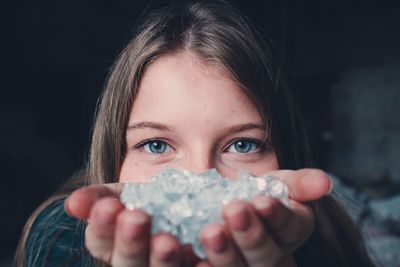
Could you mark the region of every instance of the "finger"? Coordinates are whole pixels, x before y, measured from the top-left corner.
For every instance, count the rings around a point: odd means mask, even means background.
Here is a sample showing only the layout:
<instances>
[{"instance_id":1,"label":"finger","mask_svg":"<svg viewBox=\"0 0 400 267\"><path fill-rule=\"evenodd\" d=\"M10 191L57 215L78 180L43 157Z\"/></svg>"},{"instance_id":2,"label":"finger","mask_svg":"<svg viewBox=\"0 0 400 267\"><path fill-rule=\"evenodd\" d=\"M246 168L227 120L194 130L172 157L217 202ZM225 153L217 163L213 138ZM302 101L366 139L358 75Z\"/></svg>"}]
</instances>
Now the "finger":
<instances>
[{"instance_id":1,"label":"finger","mask_svg":"<svg viewBox=\"0 0 400 267\"><path fill-rule=\"evenodd\" d=\"M195 265L192 266L199 267L213 267L210 262L206 261L201 261L199 262Z\"/></svg>"},{"instance_id":2,"label":"finger","mask_svg":"<svg viewBox=\"0 0 400 267\"><path fill-rule=\"evenodd\" d=\"M223 217L227 224L234 241L244 258L248 266L255 267L278 266L283 257L282 251L278 245L274 240L267 232L263 224L250 204L240 201L234 201L225 206L222 211Z\"/></svg>"},{"instance_id":3,"label":"finger","mask_svg":"<svg viewBox=\"0 0 400 267\"><path fill-rule=\"evenodd\" d=\"M291 209L289 209L277 200L269 197L262 196L258 196L252 199L252 204L257 214L265 224L273 237L279 245L283 247L285 251L292 252L305 242L310 235L314 226L314 218L313 213L310 208L305 205L292 201Z\"/></svg>"},{"instance_id":4,"label":"finger","mask_svg":"<svg viewBox=\"0 0 400 267\"><path fill-rule=\"evenodd\" d=\"M98 201L94 206L91 212L90 219L91 217L91 223L86 227L85 234L85 243L88 250L92 256L105 262L110 262L113 248L113 244L115 224L115 220L118 214L123 208L122 204L118 200L110 198L105 198Z\"/></svg>"},{"instance_id":5,"label":"finger","mask_svg":"<svg viewBox=\"0 0 400 267\"><path fill-rule=\"evenodd\" d=\"M90 211L96 201L102 198L107 197L114 197L118 199L124 185L120 183L114 183L116 184L92 185L94 186L83 187L76 190L66 199L64 205L66 212L70 215L84 220L88 218L90 214Z\"/></svg>"},{"instance_id":6,"label":"finger","mask_svg":"<svg viewBox=\"0 0 400 267\"><path fill-rule=\"evenodd\" d=\"M191 244L185 244L180 246L182 247L180 248L181 252L181 256L182 266L196 266L201 260L194 252Z\"/></svg>"},{"instance_id":7,"label":"finger","mask_svg":"<svg viewBox=\"0 0 400 267\"><path fill-rule=\"evenodd\" d=\"M181 257L180 252L180 247L178 242L173 236L164 233L160 233L152 237L151 241L150 260L150 267L171 267L180 266Z\"/></svg>"},{"instance_id":8,"label":"finger","mask_svg":"<svg viewBox=\"0 0 400 267\"><path fill-rule=\"evenodd\" d=\"M126 210L120 212L117 218L113 253L111 262L114 267L125 267L148 266L149 258L148 260L149 254L150 232L151 225L149 216L140 210Z\"/></svg>"},{"instance_id":9,"label":"finger","mask_svg":"<svg viewBox=\"0 0 400 267\"><path fill-rule=\"evenodd\" d=\"M301 169L296 171L288 170L281 170L272 172L267 174L281 178L288 186L290 198L300 202L305 202L319 199L322 197L331 193L333 188L333 184L331 180L328 175L324 172L320 170L316 169Z\"/></svg>"},{"instance_id":10,"label":"finger","mask_svg":"<svg viewBox=\"0 0 400 267\"><path fill-rule=\"evenodd\" d=\"M223 225L214 224L210 224L205 227L200 236L200 240L203 246L208 260L211 265L215 267L241 267L245 266L243 261L227 231Z\"/></svg>"}]
</instances>

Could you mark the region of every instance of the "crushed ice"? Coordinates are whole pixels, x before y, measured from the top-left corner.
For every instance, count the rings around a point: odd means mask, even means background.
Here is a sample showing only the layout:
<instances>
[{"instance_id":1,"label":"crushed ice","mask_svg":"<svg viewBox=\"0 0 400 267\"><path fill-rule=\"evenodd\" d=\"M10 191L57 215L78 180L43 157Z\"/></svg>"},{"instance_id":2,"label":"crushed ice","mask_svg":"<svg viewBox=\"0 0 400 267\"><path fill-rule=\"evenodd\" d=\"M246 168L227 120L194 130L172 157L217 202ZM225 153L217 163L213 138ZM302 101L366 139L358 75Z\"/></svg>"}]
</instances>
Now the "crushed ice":
<instances>
[{"instance_id":1,"label":"crushed ice","mask_svg":"<svg viewBox=\"0 0 400 267\"><path fill-rule=\"evenodd\" d=\"M279 200L289 208L288 188L278 177L269 176L255 177L248 173L242 171L237 179L228 179L221 177L215 168L201 174L195 174L188 171L181 171L173 169L168 169L153 177L144 183L126 183L120 197L123 204L129 209L139 208L152 216L152 233L167 232L175 235L182 244L191 244L195 252L199 257L204 258L204 252L198 237L204 226L210 223L223 222L220 213L222 206L234 200L249 200L257 195L263 194Z\"/></svg>"}]
</instances>

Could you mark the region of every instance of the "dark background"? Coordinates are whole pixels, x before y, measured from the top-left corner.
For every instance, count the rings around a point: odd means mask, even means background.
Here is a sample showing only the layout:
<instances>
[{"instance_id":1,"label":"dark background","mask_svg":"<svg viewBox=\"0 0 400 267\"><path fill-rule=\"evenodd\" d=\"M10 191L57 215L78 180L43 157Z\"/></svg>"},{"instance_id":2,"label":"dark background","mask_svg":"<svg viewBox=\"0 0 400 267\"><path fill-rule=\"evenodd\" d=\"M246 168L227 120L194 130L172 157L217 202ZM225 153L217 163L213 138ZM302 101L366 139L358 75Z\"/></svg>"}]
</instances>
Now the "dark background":
<instances>
[{"instance_id":1,"label":"dark background","mask_svg":"<svg viewBox=\"0 0 400 267\"><path fill-rule=\"evenodd\" d=\"M83 165L87 157L91 128L96 102L112 62L127 41L138 16L150 2L150 9L162 5L168 1L61 1L40 0L36 1L11 1L1 6L1 96L0 165L1 169L0 204L1 211L0 238L0 264L9 262L14 252L24 223L35 208L52 192L75 171ZM396 188L400 181L400 174L398 161L400 148L399 140L400 128L398 121L400 94L400 1L364 0L286 1L233 1L275 42L293 89L299 100L320 149L318 166L339 175L347 183L356 185L376 197L398 193Z\"/></svg>"}]
</instances>

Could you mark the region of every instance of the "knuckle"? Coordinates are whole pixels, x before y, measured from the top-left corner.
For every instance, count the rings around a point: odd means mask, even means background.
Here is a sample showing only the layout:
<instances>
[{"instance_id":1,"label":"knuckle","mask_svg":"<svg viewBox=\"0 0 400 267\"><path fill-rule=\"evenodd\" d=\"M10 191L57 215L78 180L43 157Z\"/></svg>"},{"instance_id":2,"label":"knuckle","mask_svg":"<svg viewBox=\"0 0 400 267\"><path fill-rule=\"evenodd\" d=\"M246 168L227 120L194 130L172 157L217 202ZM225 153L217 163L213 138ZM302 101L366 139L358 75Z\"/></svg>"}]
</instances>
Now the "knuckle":
<instances>
[{"instance_id":1,"label":"knuckle","mask_svg":"<svg viewBox=\"0 0 400 267\"><path fill-rule=\"evenodd\" d=\"M134 260L139 258L143 258L145 254L145 253L144 249L131 249L125 248L127 249L120 248L118 252L119 256L122 258Z\"/></svg>"},{"instance_id":2,"label":"knuckle","mask_svg":"<svg viewBox=\"0 0 400 267\"><path fill-rule=\"evenodd\" d=\"M249 250L244 253L247 261L248 262L250 266L257 266L255 267L262 266L281 266L277 264L282 261L283 253L282 251L276 244L272 243L269 243L257 249Z\"/></svg>"},{"instance_id":3,"label":"knuckle","mask_svg":"<svg viewBox=\"0 0 400 267\"><path fill-rule=\"evenodd\" d=\"M264 228L260 226L255 226L249 233L248 235L244 237L240 245L241 248L245 250L251 250L256 249L260 247L263 247L268 242L266 234Z\"/></svg>"},{"instance_id":4,"label":"knuckle","mask_svg":"<svg viewBox=\"0 0 400 267\"><path fill-rule=\"evenodd\" d=\"M111 255L112 255L111 251L109 251L102 249L98 246L96 246L94 242L91 242L85 241L85 244L86 248L91 255L95 258L105 262L110 262L111 260Z\"/></svg>"},{"instance_id":5,"label":"knuckle","mask_svg":"<svg viewBox=\"0 0 400 267\"><path fill-rule=\"evenodd\" d=\"M111 262L112 256L111 257L112 253L110 252L101 252L103 253L98 253L94 255L92 253L92 256L104 262L109 263Z\"/></svg>"},{"instance_id":6,"label":"knuckle","mask_svg":"<svg viewBox=\"0 0 400 267\"><path fill-rule=\"evenodd\" d=\"M272 246L264 250L263 256L264 264L265 262L266 258L270 265L266 265L269 266L279 266L279 264L282 260L284 255L281 249L277 246ZM262 258L258 259L261 260L261 259Z\"/></svg>"}]
</instances>

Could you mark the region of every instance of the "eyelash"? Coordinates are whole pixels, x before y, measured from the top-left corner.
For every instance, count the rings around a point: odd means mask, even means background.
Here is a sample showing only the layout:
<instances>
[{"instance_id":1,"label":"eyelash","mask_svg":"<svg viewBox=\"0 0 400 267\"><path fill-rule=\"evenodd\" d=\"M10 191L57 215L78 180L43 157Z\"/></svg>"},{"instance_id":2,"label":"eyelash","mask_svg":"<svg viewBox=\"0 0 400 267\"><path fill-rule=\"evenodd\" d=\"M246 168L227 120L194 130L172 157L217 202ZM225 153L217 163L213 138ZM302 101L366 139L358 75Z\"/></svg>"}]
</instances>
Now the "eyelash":
<instances>
[{"instance_id":1,"label":"eyelash","mask_svg":"<svg viewBox=\"0 0 400 267\"><path fill-rule=\"evenodd\" d=\"M135 146L136 149L140 149L147 150L147 151L149 154L160 155L164 153L164 151L161 153L153 153L150 151L149 151L146 149L145 148L146 145L151 145L149 144L154 143L156 142L161 143L165 145L171 149L174 150L168 143L168 142L164 140L161 138L151 138L153 139L148 139L136 145Z\"/></svg>"},{"instance_id":2,"label":"eyelash","mask_svg":"<svg viewBox=\"0 0 400 267\"><path fill-rule=\"evenodd\" d=\"M150 154L156 155L160 155L165 153L165 152L168 148L174 150L174 148L169 145L167 141L163 140L160 138L152 138L154 139L149 139L142 142L136 145L135 146L136 149L143 149ZM251 154L264 151L266 147L266 143L262 141L257 139L247 138L237 138L239 139L232 140L223 150L223 152L230 152L229 149L233 146L239 142L250 142L252 146L256 146L256 148L252 148L253 151L243 152L244 153L239 152L235 152L238 154L242 154L244 155ZM160 143L166 146L165 150L160 153L155 153L151 151L151 148L145 149L146 146L151 144L152 142L155 143Z\"/></svg>"},{"instance_id":3,"label":"eyelash","mask_svg":"<svg viewBox=\"0 0 400 267\"><path fill-rule=\"evenodd\" d=\"M229 149L239 142L248 142L252 145L256 146L253 151L245 152L244 153L236 152L238 154L242 154L244 155L251 154L264 151L265 147L266 147L265 143L260 140L251 138L239 138L230 142L223 151L225 152L229 152Z\"/></svg>"}]
</instances>

